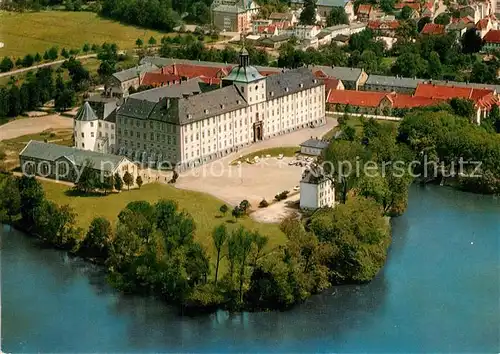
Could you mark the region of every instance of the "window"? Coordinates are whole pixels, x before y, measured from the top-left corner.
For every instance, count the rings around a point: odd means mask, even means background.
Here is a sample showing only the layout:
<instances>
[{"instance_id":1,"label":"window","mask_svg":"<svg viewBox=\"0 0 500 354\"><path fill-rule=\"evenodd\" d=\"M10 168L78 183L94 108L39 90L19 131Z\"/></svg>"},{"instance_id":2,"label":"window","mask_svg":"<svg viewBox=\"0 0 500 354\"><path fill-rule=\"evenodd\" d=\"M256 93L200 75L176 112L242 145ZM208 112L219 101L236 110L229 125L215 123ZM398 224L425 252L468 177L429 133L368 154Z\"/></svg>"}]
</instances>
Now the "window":
<instances>
[{"instance_id":1,"label":"window","mask_svg":"<svg viewBox=\"0 0 500 354\"><path fill-rule=\"evenodd\" d=\"M102 123L100 121L98 124L99 128L103 127L102 126Z\"/></svg>"},{"instance_id":2,"label":"window","mask_svg":"<svg viewBox=\"0 0 500 354\"><path fill-rule=\"evenodd\" d=\"M93 139L94 135L94 132L91 132L91 136Z\"/></svg>"},{"instance_id":3,"label":"window","mask_svg":"<svg viewBox=\"0 0 500 354\"><path fill-rule=\"evenodd\" d=\"M82 148L85 148L85 144L83 142L82 144Z\"/></svg>"},{"instance_id":4,"label":"window","mask_svg":"<svg viewBox=\"0 0 500 354\"><path fill-rule=\"evenodd\" d=\"M94 127L94 123L92 122L90 122L90 127Z\"/></svg>"},{"instance_id":5,"label":"window","mask_svg":"<svg viewBox=\"0 0 500 354\"><path fill-rule=\"evenodd\" d=\"M84 137L84 133L82 131L81 136L83 139Z\"/></svg>"}]
</instances>

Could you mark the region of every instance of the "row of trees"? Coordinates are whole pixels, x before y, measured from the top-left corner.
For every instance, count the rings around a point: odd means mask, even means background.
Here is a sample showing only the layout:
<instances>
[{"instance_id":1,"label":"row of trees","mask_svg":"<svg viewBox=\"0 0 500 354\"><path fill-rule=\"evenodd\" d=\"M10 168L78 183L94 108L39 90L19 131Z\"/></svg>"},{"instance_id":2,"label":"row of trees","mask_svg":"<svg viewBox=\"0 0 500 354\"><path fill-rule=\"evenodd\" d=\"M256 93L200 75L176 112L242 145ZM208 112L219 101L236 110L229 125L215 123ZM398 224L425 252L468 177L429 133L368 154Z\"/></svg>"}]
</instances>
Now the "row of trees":
<instances>
[{"instance_id":1,"label":"row of trees","mask_svg":"<svg viewBox=\"0 0 500 354\"><path fill-rule=\"evenodd\" d=\"M482 121L482 126L471 124L467 118L461 117L445 111L430 112L430 111L415 112L407 115L401 123L398 139L408 145L421 159L422 173L426 168L427 174L421 179L425 181L436 180L441 181L449 177L458 182L460 187L466 190L478 193L495 194L500 193L500 169L498 163L500 156L500 135L494 130L499 128L500 115L498 108L494 108L486 119ZM463 168L461 171L460 163L461 159Z\"/></svg>"},{"instance_id":2,"label":"row of trees","mask_svg":"<svg viewBox=\"0 0 500 354\"><path fill-rule=\"evenodd\" d=\"M55 108L62 111L66 110L74 105L76 100L76 92L87 90L90 84L90 73L83 67L81 63L73 58L64 62L61 69L58 69L57 74L49 67L39 68L35 74L29 72L21 86L14 83L9 86L0 88L0 117L15 117L27 111L33 110L54 98ZM62 75L62 69L68 69L70 80L65 82Z\"/></svg>"}]
</instances>

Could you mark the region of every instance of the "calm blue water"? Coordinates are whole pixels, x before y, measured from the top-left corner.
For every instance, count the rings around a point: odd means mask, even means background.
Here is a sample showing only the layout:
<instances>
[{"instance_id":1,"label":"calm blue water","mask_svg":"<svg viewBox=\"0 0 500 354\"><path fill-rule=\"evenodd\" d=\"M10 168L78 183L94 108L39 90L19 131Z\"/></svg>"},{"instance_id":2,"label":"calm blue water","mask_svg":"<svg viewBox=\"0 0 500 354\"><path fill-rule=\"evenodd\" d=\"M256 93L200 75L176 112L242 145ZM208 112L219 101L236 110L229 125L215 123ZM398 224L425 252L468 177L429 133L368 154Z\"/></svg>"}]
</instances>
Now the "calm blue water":
<instances>
[{"instance_id":1,"label":"calm blue water","mask_svg":"<svg viewBox=\"0 0 500 354\"><path fill-rule=\"evenodd\" d=\"M0 229L1 241L2 308L1 329L3 351L12 352L253 352L500 352L500 201L494 198L462 193L439 187L415 188L410 193L410 203L407 213L393 222L393 240L387 265L374 281L367 285L335 288L288 312L229 315L223 312L199 318L182 318L161 302L146 298L120 296L103 284L102 277L93 266L65 257L63 253L35 248L27 237L6 228Z\"/></svg>"}]
</instances>

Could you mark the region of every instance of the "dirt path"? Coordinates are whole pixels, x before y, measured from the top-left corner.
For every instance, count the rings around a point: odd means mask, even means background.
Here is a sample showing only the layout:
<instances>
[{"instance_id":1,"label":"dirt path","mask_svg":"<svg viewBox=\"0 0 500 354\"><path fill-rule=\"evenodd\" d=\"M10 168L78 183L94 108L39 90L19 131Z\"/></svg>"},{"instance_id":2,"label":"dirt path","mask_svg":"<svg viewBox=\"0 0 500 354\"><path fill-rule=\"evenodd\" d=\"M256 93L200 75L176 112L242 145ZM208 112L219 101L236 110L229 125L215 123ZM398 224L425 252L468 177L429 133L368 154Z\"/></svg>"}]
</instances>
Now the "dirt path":
<instances>
[{"instance_id":1,"label":"dirt path","mask_svg":"<svg viewBox=\"0 0 500 354\"><path fill-rule=\"evenodd\" d=\"M0 141L4 140L13 139L25 135L38 133L48 129L72 129L73 125L73 119L60 116L56 114L41 117L17 119L6 124L0 126Z\"/></svg>"},{"instance_id":2,"label":"dirt path","mask_svg":"<svg viewBox=\"0 0 500 354\"><path fill-rule=\"evenodd\" d=\"M40 64L25 68L23 68L3 73L0 73L0 79L1 77L10 76L14 76L21 73L33 70L40 68L57 65L57 64L61 64L68 59L61 59L54 61ZM76 58L77 60L81 59L85 59L95 57L97 57L97 54L89 54L87 55L77 56Z\"/></svg>"}]
</instances>

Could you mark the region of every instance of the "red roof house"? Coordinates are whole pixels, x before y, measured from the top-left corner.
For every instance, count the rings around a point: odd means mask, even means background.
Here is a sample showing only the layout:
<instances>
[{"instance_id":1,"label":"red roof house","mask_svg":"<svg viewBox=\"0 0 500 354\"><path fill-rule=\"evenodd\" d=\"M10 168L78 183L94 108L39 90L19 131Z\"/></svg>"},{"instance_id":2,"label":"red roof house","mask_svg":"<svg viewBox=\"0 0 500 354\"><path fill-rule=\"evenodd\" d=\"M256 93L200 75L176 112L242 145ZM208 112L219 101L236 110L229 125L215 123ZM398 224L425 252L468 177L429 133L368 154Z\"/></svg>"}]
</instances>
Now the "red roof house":
<instances>
[{"instance_id":1,"label":"red roof house","mask_svg":"<svg viewBox=\"0 0 500 354\"><path fill-rule=\"evenodd\" d=\"M147 86L161 86L179 83L181 82L181 77L173 74L157 72L146 72L141 76L141 80L140 85Z\"/></svg>"},{"instance_id":2,"label":"red roof house","mask_svg":"<svg viewBox=\"0 0 500 354\"><path fill-rule=\"evenodd\" d=\"M500 30L496 30L490 29L486 34L483 39L487 47L498 47L500 44Z\"/></svg>"},{"instance_id":3,"label":"red roof house","mask_svg":"<svg viewBox=\"0 0 500 354\"><path fill-rule=\"evenodd\" d=\"M421 34L432 35L441 35L445 34L445 26L443 25L431 23L426 23L421 32Z\"/></svg>"}]
</instances>

